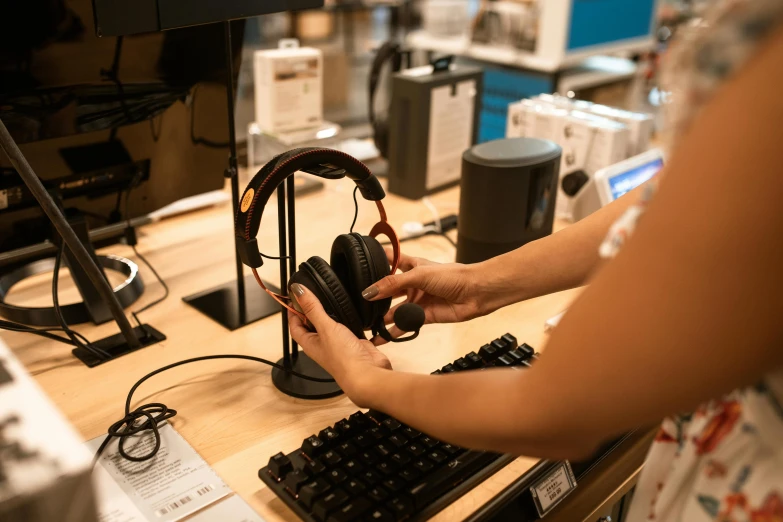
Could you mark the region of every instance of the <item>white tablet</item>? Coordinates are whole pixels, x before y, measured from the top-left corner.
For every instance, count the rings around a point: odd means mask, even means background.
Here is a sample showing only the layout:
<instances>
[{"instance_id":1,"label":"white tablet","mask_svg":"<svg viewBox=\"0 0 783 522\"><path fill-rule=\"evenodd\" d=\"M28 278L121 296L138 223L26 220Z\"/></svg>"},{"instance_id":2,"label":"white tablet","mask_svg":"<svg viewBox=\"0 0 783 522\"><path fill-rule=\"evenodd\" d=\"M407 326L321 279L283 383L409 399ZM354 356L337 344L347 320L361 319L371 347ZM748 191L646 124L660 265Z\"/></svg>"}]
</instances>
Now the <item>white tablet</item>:
<instances>
[{"instance_id":1,"label":"white tablet","mask_svg":"<svg viewBox=\"0 0 783 522\"><path fill-rule=\"evenodd\" d=\"M603 206L615 200L626 193L636 188L652 178L663 168L664 158L662 151L658 149L654 149L597 171L594 176L594 180L599 197Z\"/></svg>"}]
</instances>

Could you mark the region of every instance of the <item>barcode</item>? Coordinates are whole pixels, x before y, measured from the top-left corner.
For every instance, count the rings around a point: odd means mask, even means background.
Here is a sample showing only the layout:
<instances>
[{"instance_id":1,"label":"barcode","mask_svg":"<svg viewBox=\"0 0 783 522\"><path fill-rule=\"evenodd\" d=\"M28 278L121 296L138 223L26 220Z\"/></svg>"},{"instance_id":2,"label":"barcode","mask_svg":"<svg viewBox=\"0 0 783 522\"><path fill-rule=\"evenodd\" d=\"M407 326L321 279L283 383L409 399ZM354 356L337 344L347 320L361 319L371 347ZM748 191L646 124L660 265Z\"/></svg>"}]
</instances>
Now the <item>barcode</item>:
<instances>
[{"instance_id":1,"label":"barcode","mask_svg":"<svg viewBox=\"0 0 783 522\"><path fill-rule=\"evenodd\" d=\"M197 490L197 495L202 496L214 490L214 486L213 485L209 485Z\"/></svg>"},{"instance_id":2,"label":"barcode","mask_svg":"<svg viewBox=\"0 0 783 522\"><path fill-rule=\"evenodd\" d=\"M181 507L193 500L191 496L186 496L176 501L157 511L156 514L158 517L163 516Z\"/></svg>"}]
</instances>

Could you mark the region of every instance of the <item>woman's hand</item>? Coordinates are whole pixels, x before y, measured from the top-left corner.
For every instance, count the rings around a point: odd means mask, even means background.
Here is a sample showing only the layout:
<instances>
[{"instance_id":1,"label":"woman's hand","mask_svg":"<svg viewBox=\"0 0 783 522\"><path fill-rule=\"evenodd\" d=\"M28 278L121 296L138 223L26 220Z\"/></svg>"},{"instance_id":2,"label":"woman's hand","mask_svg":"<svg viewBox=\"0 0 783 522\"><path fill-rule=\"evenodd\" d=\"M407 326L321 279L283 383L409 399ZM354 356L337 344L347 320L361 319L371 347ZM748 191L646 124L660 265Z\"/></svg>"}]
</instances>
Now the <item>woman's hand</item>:
<instances>
[{"instance_id":1,"label":"woman's hand","mask_svg":"<svg viewBox=\"0 0 783 522\"><path fill-rule=\"evenodd\" d=\"M475 267L459 264L440 264L424 259L401 255L399 267L403 273L390 275L363 291L362 296L366 299L372 301L385 298L406 296L407 300L392 307L385 317L386 324L393 324L393 315L397 308L403 303L414 303L421 306L425 313L425 324L434 323L449 323L465 321L486 314L489 310L483 310L480 288L478 283L479 275ZM404 332L393 326L389 331L395 339ZM374 344L379 345L386 342L376 337ZM393 254L387 249L387 255L391 261Z\"/></svg>"},{"instance_id":2,"label":"woman's hand","mask_svg":"<svg viewBox=\"0 0 783 522\"><path fill-rule=\"evenodd\" d=\"M289 311L288 316L290 333L294 340L303 348L304 352L334 377L337 383L353 402L361 407L366 407L366 393L372 389L369 380L376 369L391 369L391 364L386 356L368 341L359 339L345 326L334 321L325 311L316 296L302 285L292 284L291 289L308 320L317 331L310 330L298 316Z\"/></svg>"}]
</instances>

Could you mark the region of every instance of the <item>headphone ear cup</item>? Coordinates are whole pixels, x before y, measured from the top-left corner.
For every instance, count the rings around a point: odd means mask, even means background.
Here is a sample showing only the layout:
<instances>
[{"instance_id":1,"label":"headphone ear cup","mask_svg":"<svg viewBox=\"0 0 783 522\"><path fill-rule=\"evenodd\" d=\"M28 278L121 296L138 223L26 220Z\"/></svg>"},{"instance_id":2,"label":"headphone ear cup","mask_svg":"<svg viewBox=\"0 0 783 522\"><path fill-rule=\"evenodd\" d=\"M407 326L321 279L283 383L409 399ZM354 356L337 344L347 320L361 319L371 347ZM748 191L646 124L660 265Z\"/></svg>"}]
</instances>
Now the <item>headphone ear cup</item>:
<instances>
[{"instance_id":1,"label":"headphone ear cup","mask_svg":"<svg viewBox=\"0 0 783 522\"><path fill-rule=\"evenodd\" d=\"M291 278L302 278L306 287L312 290L321 302L328 314L338 322L346 326L359 338L365 338L361 319L343 284L326 261L316 255L300 265L300 270Z\"/></svg>"},{"instance_id":2,"label":"headphone ear cup","mask_svg":"<svg viewBox=\"0 0 783 522\"><path fill-rule=\"evenodd\" d=\"M390 269L383 247L374 238L353 233L340 235L336 238L332 247L330 259L330 264L334 272L343 284L353 302L361 320L364 328L371 328L379 317L383 317L390 307L391 299L385 299L371 302L364 299L361 294L363 290L389 274Z\"/></svg>"}]
</instances>

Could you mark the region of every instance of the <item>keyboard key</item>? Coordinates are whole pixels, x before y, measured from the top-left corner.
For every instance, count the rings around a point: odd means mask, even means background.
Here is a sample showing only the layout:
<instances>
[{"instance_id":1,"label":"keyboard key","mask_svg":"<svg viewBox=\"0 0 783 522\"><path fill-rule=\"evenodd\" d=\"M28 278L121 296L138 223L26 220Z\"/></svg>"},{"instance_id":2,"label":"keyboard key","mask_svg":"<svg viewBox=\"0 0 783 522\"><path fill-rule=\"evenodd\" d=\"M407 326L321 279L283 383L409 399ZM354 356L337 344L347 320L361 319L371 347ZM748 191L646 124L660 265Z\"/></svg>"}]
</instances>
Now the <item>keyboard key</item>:
<instances>
[{"instance_id":1,"label":"keyboard key","mask_svg":"<svg viewBox=\"0 0 783 522\"><path fill-rule=\"evenodd\" d=\"M364 413L360 412L356 412L349 417L349 421L353 422L354 426L361 428L368 426L373 422L366 417Z\"/></svg>"},{"instance_id":2,"label":"keyboard key","mask_svg":"<svg viewBox=\"0 0 783 522\"><path fill-rule=\"evenodd\" d=\"M465 358L469 364L472 369L478 368L483 366L483 361L479 355L475 352L470 352Z\"/></svg>"},{"instance_id":3,"label":"keyboard key","mask_svg":"<svg viewBox=\"0 0 783 522\"><path fill-rule=\"evenodd\" d=\"M328 520L328 522L353 522L357 520L365 513L371 509L372 505L368 499L363 497L358 497L345 504L331 515Z\"/></svg>"},{"instance_id":4,"label":"keyboard key","mask_svg":"<svg viewBox=\"0 0 783 522\"><path fill-rule=\"evenodd\" d=\"M408 482L415 481L420 475L420 473L417 469L409 468L404 470L399 474L402 479Z\"/></svg>"},{"instance_id":5,"label":"keyboard key","mask_svg":"<svg viewBox=\"0 0 783 522\"><path fill-rule=\"evenodd\" d=\"M388 462L383 462L377 465L376 469L386 476L389 476L395 473L398 468L398 466L391 461L386 461Z\"/></svg>"},{"instance_id":6,"label":"keyboard key","mask_svg":"<svg viewBox=\"0 0 783 522\"><path fill-rule=\"evenodd\" d=\"M393 514L399 520L410 516L414 511L414 505L412 500L406 496L400 496L387 503L387 506Z\"/></svg>"},{"instance_id":7,"label":"keyboard key","mask_svg":"<svg viewBox=\"0 0 783 522\"><path fill-rule=\"evenodd\" d=\"M341 489L336 489L315 503L312 510L314 515L321 521L325 521L330 514L348 501L349 498L346 492Z\"/></svg>"},{"instance_id":8,"label":"keyboard key","mask_svg":"<svg viewBox=\"0 0 783 522\"><path fill-rule=\"evenodd\" d=\"M417 438L421 436L421 432L418 431L410 427L406 427L403 431L402 433L410 440L416 439Z\"/></svg>"},{"instance_id":9,"label":"keyboard key","mask_svg":"<svg viewBox=\"0 0 783 522\"><path fill-rule=\"evenodd\" d=\"M366 448L374 443L374 440L369 437L369 436L364 434L360 434L353 438L352 440L358 448Z\"/></svg>"},{"instance_id":10,"label":"keyboard key","mask_svg":"<svg viewBox=\"0 0 783 522\"><path fill-rule=\"evenodd\" d=\"M417 442L429 448L432 448L438 446L439 442L431 437L427 436L423 436L425 437L420 438Z\"/></svg>"},{"instance_id":11,"label":"keyboard key","mask_svg":"<svg viewBox=\"0 0 783 522\"><path fill-rule=\"evenodd\" d=\"M513 360L515 364L522 364L525 360L525 356L518 350L512 350L507 353L507 356Z\"/></svg>"},{"instance_id":12,"label":"keyboard key","mask_svg":"<svg viewBox=\"0 0 783 522\"><path fill-rule=\"evenodd\" d=\"M428 453L427 456L429 459L438 464L439 464L444 461L448 458L444 453L437 450Z\"/></svg>"},{"instance_id":13,"label":"keyboard key","mask_svg":"<svg viewBox=\"0 0 783 522\"><path fill-rule=\"evenodd\" d=\"M490 344L486 344L479 349L479 354L485 361L489 362L493 360L500 355L495 347Z\"/></svg>"},{"instance_id":14,"label":"keyboard key","mask_svg":"<svg viewBox=\"0 0 783 522\"><path fill-rule=\"evenodd\" d=\"M326 473L325 475L330 482L336 485L339 485L347 480L348 476L346 472L339 468L336 468Z\"/></svg>"},{"instance_id":15,"label":"keyboard key","mask_svg":"<svg viewBox=\"0 0 783 522\"><path fill-rule=\"evenodd\" d=\"M431 372L431 375L440 375L442 373L441 370L436 370L433 372Z\"/></svg>"},{"instance_id":16,"label":"keyboard key","mask_svg":"<svg viewBox=\"0 0 783 522\"><path fill-rule=\"evenodd\" d=\"M409 453L405 452L399 452L392 455L392 461L401 466L405 465L411 461L411 457Z\"/></svg>"},{"instance_id":17,"label":"keyboard key","mask_svg":"<svg viewBox=\"0 0 783 522\"><path fill-rule=\"evenodd\" d=\"M308 474L302 470L296 470L287 474L283 482L286 488L295 496L299 491L302 486L312 480Z\"/></svg>"},{"instance_id":18,"label":"keyboard key","mask_svg":"<svg viewBox=\"0 0 783 522\"><path fill-rule=\"evenodd\" d=\"M396 492L401 490L405 487L405 483L398 478L390 478L383 481L383 486L388 490L392 492Z\"/></svg>"},{"instance_id":19,"label":"keyboard key","mask_svg":"<svg viewBox=\"0 0 783 522\"><path fill-rule=\"evenodd\" d=\"M314 434L303 441L302 447L302 451L306 454L311 457L315 457L319 455L324 448L324 444L322 440L316 436Z\"/></svg>"},{"instance_id":20,"label":"keyboard key","mask_svg":"<svg viewBox=\"0 0 783 522\"><path fill-rule=\"evenodd\" d=\"M492 341L491 345L495 347L500 354L504 354L510 350L511 346L506 342L500 338Z\"/></svg>"},{"instance_id":21,"label":"keyboard key","mask_svg":"<svg viewBox=\"0 0 783 522\"><path fill-rule=\"evenodd\" d=\"M374 501L379 503L384 501L388 498L389 494L387 490L380 486L376 486L368 491L368 496Z\"/></svg>"},{"instance_id":22,"label":"keyboard key","mask_svg":"<svg viewBox=\"0 0 783 522\"><path fill-rule=\"evenodd\" d=\"M506 367L515 365L514 364L514 360L507 355L502 355L496 359L496 362L498 366Z\"/></svg>"},{"instance_id":23,"label":"keyboard key","mask_svg":"<svg viewBox=\"0 0 783 522\"><path fill-rule=\"evenodd\" d=\"M322 455L321 460L327 467L332 467L340 463L342 460L341 456L335 451L329 450Z\"/></svg>"},{"instance_id":24,"label":"keyboard key","mask_svg":"<svg viewBox=\"0 0 783 522\"><path fill-rule=\"evenodd\" d=\"M408 443L408 439L400 434L396 434L394 435L393 435L389 438L389 442L393 445L399 448L404 446Z\"/></svg>"},{"instance_id":25,"label":"keyboard key","mask_svg":"<svg viewBox=\"0 0 783 522\"><path fill-rule=\"evenodd\" d=\"M462 371L470 369L470 365L468 361L464 358L459 358L454 362L454 366L460 371Z\"/></svg>"},{"instance_id":26,"label":"keyboard key","mask_svg":"<svg viewBox=\"0 0 783 522\"><path fill-rule=\"evenodd\" d=\"M441 369L441 373L445 374L450 373L452 373L456 371L455 367L450 363L446 365Z\"/></svg>"},{"instance_id":27,"label":"keyboard key","mask_svg":"<svg viewBox=\"0 0 783 522\"><path fill-rule=\"evenodd\" d=\"M514 336L508 333L507 333L500 337L507 342L512 350L517 348L518 344L517 338Z\"/></svg>"},{"instance_id":28,"label":"keyboard key","mask_svg":"<svg viewBox=\"0 0 783 522\"><path fill-rule=\"evenodd\" d=\"M385 430L381 428L376 426L368 431L367 435L374 440L378 441L379 440L385 439L388 434Z\"/></svg>"},{"instance_id":29,"label":"keyboard key","mask_svg":"<svg viewBox=\"0 0 783 522\"><path fill-rule=\"evenodd\" d=\"M419 509L445 494L466 478L494 461L499 456L493 453L472 451L466 453L459 458L449 461L447 465L436 470L408 489L417 508Z\"/></svg>"},{"instance_id":30,"label":"keyboard key","mask_svg":"<svg viewBox=\"0 0 783 522\"><path fill-rule=\"evenodd\" d=\"M378 508L370 510L369 514L365 517L365 521L372 522L396 522L397 519L390 513L386 510L382 508Z\"/></svg>"},{"instance_id":31,"label":"keyboard key","mask_svg":"<svg viewBox=\"0 0 783 522\"><path fill-rule=\"evenodd\" d=\"M345 471L350 475L354 476L359 474L364 470L364 466L354 459L349 459L351 460L346 461L343 466Z\"/></svg>"},{"instance_id":32,"label":"keyboard key","mask_svg":"<svg viewBox=\"0 0 783 522\"><path fill-rule=\"evenodd\" d=\"M460 452L462 450L461 449L457 447L450 444L443 444L440 448L441 450L450 455L454 455Z\"/></svg>"},{"instance_id":33,"label":"keyboard key","mask_svg":"<svg viewBox=\"0 0 783 522\"><path fill-rule=\"evenodd\" d=\"M409 452L415 456L419 456L426 451L425 450L425 449L421 444L415 443L408 445L407 450Z\"/></svg>"},{"instance_id":34,"label":"keyboard key","mask_svg":"<svg viewBox=\"0 0 783 522\"><path fill-rule=\"evenodd\" d=\"M293 465L289 458L281 452L280 452L270 458L268 463L268 467L273 476L280 480L288 473L293 470Z\"/></svg>"},{"instance_id":35,"label":"keyboard key","mask_svg":"<svg viewBox=\"0 0 783 522\"><path fill-rule=\"evenodd\" d=\"M363 481L372 486L376 484L381 481L382 477L377 471L371 469L367 469L369 470L364 471L360 476Z\"/></svg>"},{"instance_id":36,"label":"keyboard key","mask_svg":"<svg viewBox=\"0 0 783 522\"><path fill-rule=\"evenodd\" d=\"M350 479L341 485L351 496L357 496L363 494L366 490L366 486L358 479Z\"/></svg>"},{"instance_id":37,"label":"keyboard key","mask_svg":"<svg viewBox=\"0 0 783 522\"><path fill-rule=\"evenodd\" d=\"M305 464L304 470L309 476L313 477L317 476L326 471L326 468L322 462L318 459L313 459Z\"/></svg>"},{"instance_id":38,"label":"keyboard key","mask_svg":"<svg viewBox=\"0 0 783 522\"><path fill-rule=\"evenodd\" d=\"M345 419L343 419L335 424L335 430L339 433L341 437L349 437L353 433L355 429L353 423Z\"/></svg>"},{"instance_id":39,"label":"keyboard key","mask_svg":"<svg viewBox=\"0 0 783 522\"><path fill-rule=\"evenodd\" d=\"M372 465L378 462L379 458L375 452L370 450L365 450L358 455L358 457L363 464L368 465Z\"/></svg>"},{"instance_id":40,"label":"keyboard key","mask_svg":"<svg viewBox=\"0 0 783 522\"><path fill-rule=\"evenodd\" d=\"M340 455L345 458L351 457L357 454L358 450L353 444L349 443L343 443L338 445L336 449Z\"/></svg>"},{"instance_id":41,"label":"keyboard key","mask_svg":"<svg viewBox=\"0 0 783 522\"><path fill-rule=\"evenodd\" d=\"M302 486L299 492L298 500L304 504L309 509L311 508L316 500L325 494L331 489L331 485L323 478L318 478Z\"/></svg>"},{"instance_id":42,"label":"keyboard key","mask_svg":"<svg viewBox=\"0 0 783 522\"><path fill-rule=\"evenodd\" d=\"M527 357L525 358L531 358L535 357L536 354L534 349L524 342L523 344L519 346L519 350Z\"/></svg>"},{"instance_id":43,"label":"keyboard key","mask_svg":"<svg viewBox=\"0 0 783 522\"><path fill-rule=\"evenodd\" d=\"M388 418L382 422L382 425L391 432L393 432L401 428L402 426L400 422L395 419L391 418Z\"/></svg>"},{"instance_id":44,"label":"keyboard key","mask_svg":"<svg viewBox=\"0 0 783 522\"><path fill-rule=\"evenodd\" d=\"M385 458L392 453L391 452L396 450L392 446L388 444L383 443L375 445L375 451L379 454L381 458Z\"/></svg>"},{"instance_id":45,"label":"keyboard key","mask_svg":"<svg viewBox=\"0 0 783 522\"><path fill-rule=\"evenodd\" d=\"M325 442L327 446L336 443L340 439L340 435L337 431L330 427L327 427L319 432L318 436L321 440Z\"/></svg>"},{"instance_id":46,"label":"keyboard key","mask_svg":"<svg viewBox=\"0 0 783 522\"><path fill-rule=\"evenodd\" d=\"M383 413L376 410L369 410L366 414L367 417L373 419L377 424L381 424L385 419L389 418L389 416Z\"/></svg>"},{"instance_id":47,"label":"keyboard key","mask_svg":"<svg viewBox=\"0 0 783 522\"><path fill-rule=\"evenodd\" d=\"M413 465L417 470L423 473L426 473L432 470L434 466L429 460L420 459L414 462Z\"/></svg>"}]
</instances>

